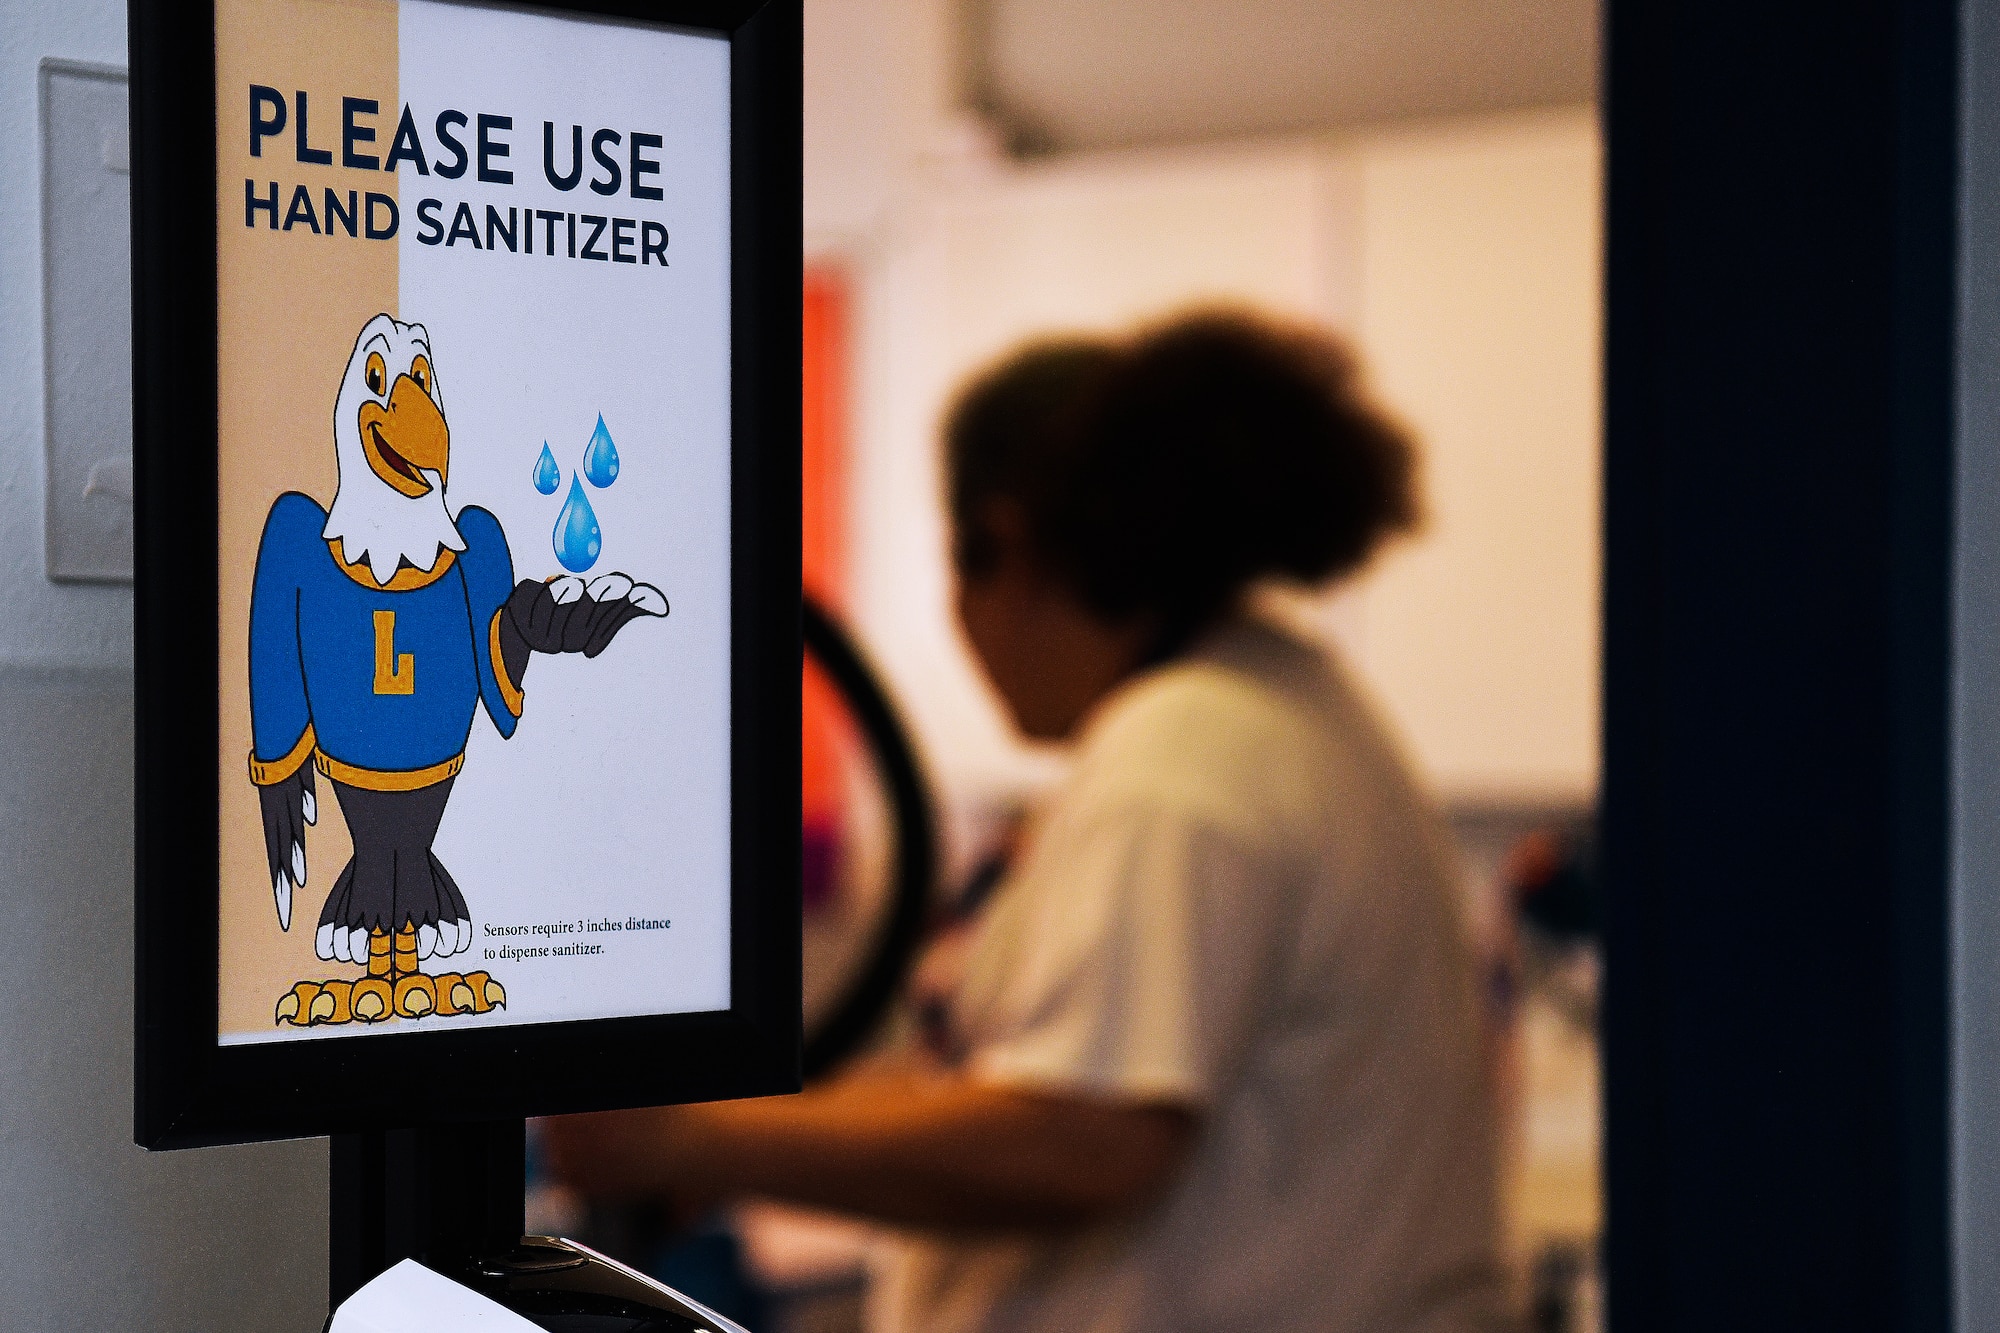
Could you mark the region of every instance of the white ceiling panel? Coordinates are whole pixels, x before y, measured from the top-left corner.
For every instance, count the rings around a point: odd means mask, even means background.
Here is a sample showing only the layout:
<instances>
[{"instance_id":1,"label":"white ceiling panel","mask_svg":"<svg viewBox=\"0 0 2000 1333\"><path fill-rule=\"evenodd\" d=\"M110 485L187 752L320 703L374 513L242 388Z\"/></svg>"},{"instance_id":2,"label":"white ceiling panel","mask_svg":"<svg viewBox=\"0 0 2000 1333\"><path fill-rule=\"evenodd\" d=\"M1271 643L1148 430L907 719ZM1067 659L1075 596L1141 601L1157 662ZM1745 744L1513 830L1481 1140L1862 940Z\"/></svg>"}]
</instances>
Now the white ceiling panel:
<instances>
[{"instance_id":1,"label":"white ceiling panel","mask_svg":"<svg viewBox=\"0 0 2000 1333\"><path fill-rule=\"evenodd\" d=\"M1592 101L1596 90L1598 19L1594 0L1069 0L969 0L975 58L989 97L1005 118L1052 148L1108 147L1317 130L1392 120Z\"/></svg>"}]
</instances>

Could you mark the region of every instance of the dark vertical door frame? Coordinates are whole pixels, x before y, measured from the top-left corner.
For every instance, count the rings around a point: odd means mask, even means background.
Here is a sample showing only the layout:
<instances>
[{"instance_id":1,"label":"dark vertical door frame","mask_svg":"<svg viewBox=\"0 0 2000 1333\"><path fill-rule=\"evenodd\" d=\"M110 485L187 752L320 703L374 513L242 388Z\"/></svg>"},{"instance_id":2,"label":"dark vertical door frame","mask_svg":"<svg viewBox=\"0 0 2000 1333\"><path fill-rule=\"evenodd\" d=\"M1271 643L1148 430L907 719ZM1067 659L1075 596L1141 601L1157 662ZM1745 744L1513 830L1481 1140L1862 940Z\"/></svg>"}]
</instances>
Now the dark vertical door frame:
<instances>
[{"instance_id":1,"label":"dark vertical door frame","mask_svg":"<svg viewBox=\"0 0 2000 1333\"><path fill-rule=\"evenodd\" d=\"M1961 244L1956 564L1954 647L1954 952L1952 1057L1955 1299L1961 1327L1970 1330L2000 1327L2000 735L2000 544L2000 0L1969 0L1962 11Z\"/></svg>"},{"instance_id":2,"label":"dark vertical door frame","mask_svg":"<svg viewBox=\"0 0 2000 1333\"><path fill-rule=\"evenodd\" d=\"M1615 1333L1716 1329L1941 1330L1951 1327L1948 1126L1951 595L1958 25L1949 0L1833 5L1608 0L1606 84L1608 168L1604 852L1607 888L1606 1133L1608 1299Z\"/></svg>"}]
</instances>

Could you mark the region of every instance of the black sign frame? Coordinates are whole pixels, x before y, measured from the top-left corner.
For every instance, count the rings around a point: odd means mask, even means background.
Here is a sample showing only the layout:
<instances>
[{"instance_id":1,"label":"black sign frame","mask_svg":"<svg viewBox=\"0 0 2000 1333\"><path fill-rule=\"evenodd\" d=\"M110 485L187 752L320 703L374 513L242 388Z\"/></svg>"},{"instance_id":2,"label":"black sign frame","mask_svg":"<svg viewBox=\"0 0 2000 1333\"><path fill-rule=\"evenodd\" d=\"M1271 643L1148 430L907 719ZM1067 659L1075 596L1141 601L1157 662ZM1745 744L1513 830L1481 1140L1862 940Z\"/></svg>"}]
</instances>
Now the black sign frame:
<instances>
[{"instance_id":1,"label":"black sign frame","mask_svg":"<svg viewBox=\"0 0 2000 1333\"><path fill-rule=\"evenodd\" d=\"M218 553L213 543L190 549L173 534L215 527L218 400L215 22L213 5L134 0L130 7L135 525L136 787L135 1140L148 1148L171 1148L781 1093L799 1087L801 1036L799 820L801 217L801 0L600 0L520 6L598 20L636 20L727 39L731 51L731 1006L724 1011L235 1046L219 1045Z\"/></svg>"}]
</instances>

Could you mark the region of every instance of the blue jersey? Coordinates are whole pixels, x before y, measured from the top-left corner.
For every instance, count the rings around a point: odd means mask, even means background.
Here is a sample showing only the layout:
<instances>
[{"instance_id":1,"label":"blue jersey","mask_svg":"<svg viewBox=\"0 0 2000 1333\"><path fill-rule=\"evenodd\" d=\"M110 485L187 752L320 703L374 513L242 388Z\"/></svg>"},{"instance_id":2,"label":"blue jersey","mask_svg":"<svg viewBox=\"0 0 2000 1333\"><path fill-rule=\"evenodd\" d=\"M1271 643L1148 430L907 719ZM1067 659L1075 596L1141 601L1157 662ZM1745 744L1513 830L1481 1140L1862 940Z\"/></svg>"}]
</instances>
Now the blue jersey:
<instances>
[{"instance_id":1,"label":"blue jersey","mask_svg":"<svg viewBox=\"0 0 2000 1333\"><path fill-rule=\"evenodd\" d=\"M404 566L387 587L377 586L365 565L346 566L336 543L322 537L327 513L309 496L286 492L272 505L260 544L250 608L249 676L253 735L251 777L262 785L288 778L309 755L333 780L377 790L411 790L456 775L479 702L503 737L512 736L522 698L499 658L498 615L513 586L511 558L503 530L489 511L467 506L455 520L466 550L440 552L438 565L428 572Z\"/></svg>"}]
</instances>

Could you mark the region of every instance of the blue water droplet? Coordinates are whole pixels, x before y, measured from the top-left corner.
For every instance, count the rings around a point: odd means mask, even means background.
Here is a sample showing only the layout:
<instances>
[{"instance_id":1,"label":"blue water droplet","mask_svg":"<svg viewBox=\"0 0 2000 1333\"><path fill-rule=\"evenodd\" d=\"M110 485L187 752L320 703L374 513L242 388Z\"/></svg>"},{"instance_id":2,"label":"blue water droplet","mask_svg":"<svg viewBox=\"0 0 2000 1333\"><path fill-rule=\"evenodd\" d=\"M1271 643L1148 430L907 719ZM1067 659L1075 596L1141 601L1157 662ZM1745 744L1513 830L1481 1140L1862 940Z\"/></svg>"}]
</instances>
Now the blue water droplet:
<instances>
[{"instance_id":1,"label":"blue water droplet","mask_svg":"<svg viewBox=\"0 0 2000 1333\"><path fill-rule=\"evenodd\" d=\"M607 487L616 480L621 465L618 452L600 414L587 447L584 463L584 475L596 487Z\"/></svg>"},{"instance_id":2,"label":"blue water droplet","mask_svg":"<svg viewBox=\"0 0 2000 1333\"><path fill-rule=\"evenodd\" d=\"M556 556L564 567L573 573L581 574L593 566L601 552L602 537L598 520L579 481L573 473L571 488L557 519L553 534L553 544Z\"/></svg>"},{"instance_id":3,"label":"blue water droplet","mask_svg":"<svg viewBox=\"0 0 2000 1333\"><path fill-rule=\"evenodd\" d=\"M533 475L534 486L542 495L551 495L558 489L560 481L559 469L550 447L545 441Z\"/></svg>"}]
</instances>

